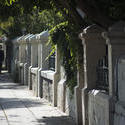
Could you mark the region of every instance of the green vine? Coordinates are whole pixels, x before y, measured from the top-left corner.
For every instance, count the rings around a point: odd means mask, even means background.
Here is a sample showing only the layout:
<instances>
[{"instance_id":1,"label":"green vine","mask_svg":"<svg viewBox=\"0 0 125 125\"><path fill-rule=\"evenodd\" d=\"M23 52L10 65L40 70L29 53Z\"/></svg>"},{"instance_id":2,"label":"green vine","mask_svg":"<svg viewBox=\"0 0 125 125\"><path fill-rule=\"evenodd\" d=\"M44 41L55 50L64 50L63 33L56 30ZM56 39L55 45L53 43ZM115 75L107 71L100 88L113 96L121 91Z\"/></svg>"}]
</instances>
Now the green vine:
<instances>
[{"instance_id":1,"label":"green vine","mask_svg":"<svg viewBox=\"0 0 125 125\"><path fill-rule=\"evenodd\" d=\"M73 43L74 39L71 33L72 30L71 25L70 27L67 21L62 23L61 23L57 25L52 29L51 29L49 33L50 33L50 41L48 42L52 43L52 47L53 49L51 55L54 51L53 51L56 48L53 46L57 45L59 49L61 55L62 61L62 65L64 66L67 78L66 81L67 85L73 94L74 87L77 85L77 55L76 50L78 47L77 48L78 43L76 44Z\"/></svg>"}]
</instances>

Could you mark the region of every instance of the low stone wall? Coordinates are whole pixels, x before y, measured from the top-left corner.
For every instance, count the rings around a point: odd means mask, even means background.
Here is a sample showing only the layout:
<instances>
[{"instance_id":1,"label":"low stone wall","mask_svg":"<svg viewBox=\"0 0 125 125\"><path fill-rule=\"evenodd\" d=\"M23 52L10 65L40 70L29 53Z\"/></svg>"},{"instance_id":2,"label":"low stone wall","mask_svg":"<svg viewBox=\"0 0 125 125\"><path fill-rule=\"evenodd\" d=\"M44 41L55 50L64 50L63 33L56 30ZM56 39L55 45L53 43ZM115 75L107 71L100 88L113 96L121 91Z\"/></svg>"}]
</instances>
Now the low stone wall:
<instances>
[{"instance_id":1,"label":"low stone wall","mask_svg":"<svg viewBox=\"0 0 125 125\"><path fill-rule=\"evenodd\" d=\"M115 104L115 108L114 119L114 125L125 125L125 104L120 102L118 102Z\"/></svg>"},{"instance_id":2,"label":"low stone wall","mask_svg":"<svg viewBox=\"0 0 125 125\"><path fill-rule=\"evenodd\" d=\"M75 101L74 94L70 92L69 87L68 89L66 85L66 81L67 80L63 79L59 81L57 91L58 94L57 99L57 106L60 110L64 112L70 116L74 119L76 119L75 110L76 109L75 106Z\"/></svg>"},{"instance_id":3,"label":"low stone wall","mask_svg":"<svg viewBox=\"0 0 125 125\"><path fill-rule=\"evenodd\" d=\"M43 89L43 98L47 99L48 101L52 103L53 101L53 91L52 84L52 80L51 80L44 78L42 79Z\"/></svg>"},{"instance_id":4,"label":"low stone wall","mask_svg":"<svg viewBox=\"0 0 125 125\"><path fill-rule=\"evenodd\" d=\"M37 78L37 74L38 68L31 68L31 76L32 90L34 95L37 96L38 90Z\"/></svg>"},{"instance_id":5,"label":"low stone wall","mask_svg":"<svg viewBox=\"0 0 125 125\"><path fill-rule=\"evenodd\" d=\"M53 103L54 89L53 85L54 75L54 71L48 70L44 70L46 71L41 71L41 82L42 86L41 84L42 89L41 89L43 97L44 98L48 100L49 102Z\"/></svg>"},{"instance_id":6,"label":"low stone wall","mask_svg":"<svg viewBox=\"0 0 125 125\"><path fill-rule=\"evenodd\" d=\"M75 105L75 101L74 94L71 94L70 90L68 89L70 88L66 88L66 92L65 103L65 113L72 117L75 121L76 117L76 116L75 109L76 111Z\"/></svg>"},{"instance_id":7,"label":"low stone wall","mask_svg":"<svg viewBox=\"0 0 125 125\"><path fill-rule=\"evenodd\" d=\"M58 95L57 96L57 107L64 112L65 112L65 106L66 100L65 102L66 98L65 100L66 96L66 81L67 80L63 79L59 81L57 91Z\"/></svg>"},{"instance_id":8,"label":"low stone wall","mask_svg":"<svg viewBox=\"0 0 125 125\"><path fill-rule=\"evenodd\" d=\"M110 122L109 115L110 117L110 100L109 96L105 94L98 90L93 90L89 92L88 99L88 117L89 125L111 125Z\"/></svg>"}]
</instances>

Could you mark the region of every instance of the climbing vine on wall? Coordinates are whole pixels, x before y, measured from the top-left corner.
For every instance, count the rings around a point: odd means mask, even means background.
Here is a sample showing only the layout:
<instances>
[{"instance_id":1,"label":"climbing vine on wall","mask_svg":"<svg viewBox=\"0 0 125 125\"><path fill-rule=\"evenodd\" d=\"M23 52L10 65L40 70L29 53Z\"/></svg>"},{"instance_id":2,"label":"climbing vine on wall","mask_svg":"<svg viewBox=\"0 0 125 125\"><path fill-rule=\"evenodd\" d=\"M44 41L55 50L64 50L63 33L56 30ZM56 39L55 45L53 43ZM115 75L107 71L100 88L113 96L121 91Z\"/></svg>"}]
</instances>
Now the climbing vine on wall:
<instances>
[{"instance_id":1,"label":"climbing vine on wall","mask_svg":"<svg viewBox=\"0 0 125 125\"><path fill-rule=\"evenodd\" d=\"M72 29L73 31L73 26L71 25L66 21L66 22L61 23L57 25L53 28L50 31L50 41L52 44L52 49L53 47L52 53L55 48L54 46L57 45L59 49L61 55L62 61L62 65L64 66L66 74L67 79L66 80L67 85L73 94L74 87L77 85L77 51L79 44L75 41L74 41L78 36L73 37L73 34L71 34Z\"/></svg>"}]
</instances>

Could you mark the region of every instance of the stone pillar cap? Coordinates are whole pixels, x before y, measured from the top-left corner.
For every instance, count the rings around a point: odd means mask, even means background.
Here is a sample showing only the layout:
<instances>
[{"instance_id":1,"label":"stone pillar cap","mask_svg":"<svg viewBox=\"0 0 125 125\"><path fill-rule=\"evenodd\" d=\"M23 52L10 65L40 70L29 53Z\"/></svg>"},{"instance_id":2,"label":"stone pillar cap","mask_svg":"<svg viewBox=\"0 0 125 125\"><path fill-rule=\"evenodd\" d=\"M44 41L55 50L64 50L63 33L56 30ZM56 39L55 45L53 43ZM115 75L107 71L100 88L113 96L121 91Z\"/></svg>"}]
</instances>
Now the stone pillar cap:
<instances>
[{"instance_id":1,"label":"stone pillar cap","mask_svg":"<svg viewBox=\"0 0 125 125\"><path fill-rule=\"evenodd\" d=\"M17 39L18 44L20 44L22 39L23 39L24 35L20 37Z\"/></svg>"},{"instance_id":2,"label":"stone pillar cap","mask_svg":"<svg viewBox=\"0 0 125 125\"><path fill-rule=\"evenodd\" d=\"M29 38L34 34L30 34L28 35L24 38L24 42L27 43Z\"/></svg>"},{"instance_id":3,"label":"stone pillar cap","mask_svg":"<svg viewBox=\"0 0 125 125\"><path fill-rule=\"evenodd\" d=\"M102 35L104 38L105 40L106 38L106 43L109 44L125 44L124 40L109 40L112 39L117 39L118 38L123 39L121 38L125 39L125 22L124 21L120 21L116 23L109 28L108 32L103 32Z\"/></svg>"},{"instance_id":4,"label":"stone pillar cap","mask_svg":"<svg viewBox=\"0 0 125 125\"><path fill-rule=\"evenodd\" d=\"M21 40L21 44L26 44L26 39L32 34L28 34L24 36Z\"/></svg>"},{"instance_id":5,"label":"stone pillar cap","mask_svg":"<svg viewBox=\"0 0 125 125\"><path fill-rule=\"evenodd\" d=\"M83 32L79 34L79 38L82 40L86 38L94 36L94 37L98 37L102 35L100 35L103 31L104 33L104 29L99 26L95 24L91 25L87 27L84 29L83 28ZM96 35L95 36L95 34L96 34Z\"/></svg>"},{"instance_id":6,"label":"stone pillar cap","mask_svg":"<svg viewBox=\"0 0 125 125\"><path fill-rule=\"evenodd\" d=\"M37 38L36 40L38 34L34 34L36 35L31 35L33 36L29 37L29 42L32 43L38 43L36 42Z\"/></svg>"},{"instance_id":7,"label":"stone pillar cap","mask_svg":"<svg viewBox=\"0 0 125 125\"><path fill-rule=\"evenodd\" d=\"M21 36L17 38L16 41L17 42L24 36Z\"/></svg>"},{"instance_id":8,"label":"stone pillar cap","mask_svg":"<svg viewBox=\"0 0 125 125\"><path fill-rule=\"evenodd\" d=\"M30 41L31 41L32 37L34 37L34 34L30 34L32 35L28 37L27 40Z\"/></svg>"},{"instance_id":9,"label":"stone pillar cap","mask_svg":"<svg viewBox=\"0 0 125 125\"><path fill-rule=\"evenodd\" d=\"M45 31L41 32L41 33L37 35L37 39L40 40L44 40L48 39L49 35L49 32L48 31Z\"/></svg>"},{"instance_id":10,"label":"stone pillar cap","mask_svg":"<svg viewBox=\"0 0 125 125\"><path fill-rule=\"evenodd\" d=\"M33 34L29 34L31 35L27 37L26 40L28 43L32 37L33 36L35 35Z\"/></svg>"},{"instance_id":11,"label":"stone pillar cap","mask_svg":"<svg viewBox=\"0 0 125 125\"><path fill-rule=\"evenodd\" d=\"M25 35L23 35L18 41L19 45L20 44L24 43L25 36L26 38L29 34Z\"/></svg>"}]
</instances>

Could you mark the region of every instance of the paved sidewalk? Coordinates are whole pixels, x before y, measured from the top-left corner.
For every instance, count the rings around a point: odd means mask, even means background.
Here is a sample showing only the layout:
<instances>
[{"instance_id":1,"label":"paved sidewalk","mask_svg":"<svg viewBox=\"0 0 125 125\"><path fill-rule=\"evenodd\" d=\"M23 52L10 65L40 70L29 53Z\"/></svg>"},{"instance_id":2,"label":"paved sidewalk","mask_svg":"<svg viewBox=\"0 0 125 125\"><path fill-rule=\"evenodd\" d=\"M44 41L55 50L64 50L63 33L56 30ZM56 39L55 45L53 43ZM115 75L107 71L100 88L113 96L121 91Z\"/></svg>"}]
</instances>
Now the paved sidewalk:
<instances>
[{"instance_id":1,"label":"paved sidewalk","mask_svg":"<svg viewBox=\"0 0 125 125\"><path fill-rule=\"evenodd\" d=\"M18 84L12 82L12 81L7 73L2 73L4 74L0 74L0 125L75 125L73 120L65 114L61 112L56 108L51 106L46 100L35 97L32 94L27 88L26 86L22 86Z\"/></svg>"}]
</instances>

